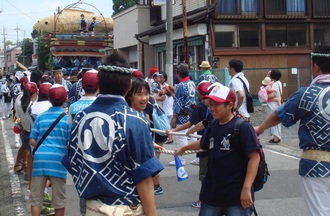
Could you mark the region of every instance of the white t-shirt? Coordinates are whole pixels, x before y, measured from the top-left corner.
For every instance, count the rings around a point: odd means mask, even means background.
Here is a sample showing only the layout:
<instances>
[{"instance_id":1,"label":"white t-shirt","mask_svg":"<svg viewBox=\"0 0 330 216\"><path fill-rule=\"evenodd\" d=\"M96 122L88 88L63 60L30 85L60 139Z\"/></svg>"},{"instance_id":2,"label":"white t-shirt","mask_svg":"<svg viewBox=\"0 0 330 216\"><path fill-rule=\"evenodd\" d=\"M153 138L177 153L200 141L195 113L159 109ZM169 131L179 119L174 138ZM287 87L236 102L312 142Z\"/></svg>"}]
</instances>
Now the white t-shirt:
<instances>
[{"instance_id":1,"label":"white t-shirt","mask_svg":"<svg viewBox=\"0 0 330 216\"><path fill-rule=\"evenodd\" d=\"M235 103L237 106L237 100L238 96L237 92L240 91L241 91L245 94L244 86L241 80L236 77L240 77L243 80L246 85L248 90L249 90L249 83L247 79L245 77L243 73L244 72L239 72L232 78L229 84L229 88L233 89L236 95L236 103ZM250 117L250 115L247 111L246 101L246 97L244 96L243 102L238 111L239 111L239 113L245 117Z\"/></svg>"},{"instance_id":2,"label":"white t-shirt","mask_svg":"<svg viewBox=\"0 0 330 216\"><path fill-rule=\"evenodd\" d=\"M275 98L281 98L282 88L282 83L280 81L276 81L272 84L271 89L276 90L276 93ZM278 102L271 101L266 104L273 110L276 110L279 105L278 106Z\"/></svg>"},{"instance_id":3,"label":"white t-shirt","mask_svg":"<svg viewBox=\"0 0 330 216\"><path fill-rule=\"evenodd\" d=\"M31 107L31 114L39 115L40 114L46 111L51 107L52 107L52 104L47 100L45 101L38 101L33 103Z\"/></svg>"},{"instance_id":4,"label":"white t-shirt","mask_svg":"<svg viewBox=\"0 0 330 216\"><path fill-rule=\"evenodd\" d=\"M173 103L174 101L172 96L167 96L166 94L166 99L164 100L162 106L163 104L163 109L166 115L169 116L173 115Z\"/></svg>"}]
</instances>

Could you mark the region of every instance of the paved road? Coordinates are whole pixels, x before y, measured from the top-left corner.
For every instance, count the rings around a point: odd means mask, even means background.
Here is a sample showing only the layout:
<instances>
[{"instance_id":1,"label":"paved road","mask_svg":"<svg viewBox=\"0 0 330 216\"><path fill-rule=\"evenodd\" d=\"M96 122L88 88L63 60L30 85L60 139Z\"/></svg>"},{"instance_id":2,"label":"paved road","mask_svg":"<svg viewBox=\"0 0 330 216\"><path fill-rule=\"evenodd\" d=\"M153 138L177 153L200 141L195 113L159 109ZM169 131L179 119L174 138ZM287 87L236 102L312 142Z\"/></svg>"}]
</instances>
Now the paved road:
<instances>
[{"instance_id":1,"label":"paved road","mask_svg":"<svg viewBox=\"0 0 330 216\"><path fill-rule=\"evenodd\" d=\"M300 180L298 174L298 162L300 151L297 147L298 145L298 140L296 136L297 126L284 130L282 141L279 145L271 145L265 142L271 138L265 133L260 137L264 147L271 174L268 182L263 190L256 193L256 207L259 215L266 216L276 216L280 215L297 216L307 215L300 188ZM14 160L16 157L17 149L15 149L13 140L12 123L8 120L0 120L0 140L1 174L0 189L0 216L23 215L30 215L29 205L24 200L24 192L28 185L23 181L23 176L18 176L13 173ZM162 154L161 161L166 168L161 174L161 184L164 190L164 194L156 197L158 212L160 216L187 215L198 215L198 209L190 207L190 202L197 199L200 187L200 183L198 180L198 166L187 164L185 168L189 175L189 180L181 182L177 182L175 172L175 168L167 165L173 158L173 156ZM78 198L70 176L68 174L67 189L67 197L68 205L66 209L66 215L71 216L79 216ZM168 149L175 149L175 144L164 146ZM194 159L194 155L187 155L188 162Z\"/></svg>"}]
</instances>

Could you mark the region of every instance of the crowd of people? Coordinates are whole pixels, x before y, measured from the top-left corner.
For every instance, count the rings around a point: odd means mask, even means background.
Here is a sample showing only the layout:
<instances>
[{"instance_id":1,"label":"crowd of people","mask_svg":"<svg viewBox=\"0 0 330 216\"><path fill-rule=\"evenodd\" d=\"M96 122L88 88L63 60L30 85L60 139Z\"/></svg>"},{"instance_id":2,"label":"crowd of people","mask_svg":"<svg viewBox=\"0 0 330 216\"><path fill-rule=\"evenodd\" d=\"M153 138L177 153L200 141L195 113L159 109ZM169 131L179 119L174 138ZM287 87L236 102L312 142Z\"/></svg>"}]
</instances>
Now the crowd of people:
<instances>
[{"instance_id":1,"label":"crowd of people","mask_svg":"<svg viewBox=\"0 0 330 216\"><path fill-rule=\"evenodd\" d=\"M255 133L260 134L270 127L271 143L279 143L281 139L281 123L285 126L290 126L300 121L299 133L300 147L303 151L299 169L304 196L310 215L329 215L330 173L324 171L330 169L329 160L330 142L326 133L330 120L329 102L330 68L330 46L319 46L311 52L313 81L309 87L299 89L283 105L281 98L282 91L281 72L276 69L269 71L266 78L259 83L267 89L267 111L269 116L260 126L252 127L249 122L250 114L247 110L244 86L249 90L249 83L243 72L243 62L238 59L231 59L228 63L228 69L232 78L228 86L224 86L212 73L210 63L204 60L200 65L202 72L197 84L189 76L189 66L184 63L179 64L175 72L179 82L175 86L167 85L167 74L158 70L155 66L151 67L147 77L140 71L130 69L125 57L119 51L113 51L96 70L92 68L85 68L81 73L82 78L73 85L63 78L63 67L53 67L51 77L36 71L31 74L24 72L17 72L14 78L6 77L6 81L1 87L3 120L8 119L12 105L15 111L11 114L15 125L19 149L14 169L17 174L25 174L25 178L30 184L25 198L30 201L32 215L43 213L61 215L65 215L66 199L65 190L67 171L72 176L80 201L80 215L157 215L155 196L163 194L160 174L164 167L159 160L160 152L164 148L164 144L176 144L175 155L179 157L183 166L187 164L183 153L187 150L202 150L191 163L199 166L199 177L201 188L197 201L193 201L191 205L200 209L200 215L252 215L254 208L254 193L253 182L257 172L259 161L259 146ZM170 123L169 128L162 134L152 132L153 122L153 110L155 105L163 109ZM233 138L234 130L240 118L245 120L240 126L239 137ZM187 139L192 132L201 135L201 139ZM171 132L183 132L187 136L172 136ZM52 196L47 193L51 184ZM169 166L175 165L175 161L169 161Z\"/></svg>"}]
</instances>

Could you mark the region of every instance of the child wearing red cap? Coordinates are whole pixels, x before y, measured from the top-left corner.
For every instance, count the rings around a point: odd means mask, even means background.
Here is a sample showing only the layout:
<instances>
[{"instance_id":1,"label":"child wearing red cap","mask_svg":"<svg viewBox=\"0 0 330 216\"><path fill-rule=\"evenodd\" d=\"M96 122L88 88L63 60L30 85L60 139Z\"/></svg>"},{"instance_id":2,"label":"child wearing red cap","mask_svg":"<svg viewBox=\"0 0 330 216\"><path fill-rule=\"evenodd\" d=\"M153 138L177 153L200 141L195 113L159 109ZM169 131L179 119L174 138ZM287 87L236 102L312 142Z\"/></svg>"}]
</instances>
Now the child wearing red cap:
<instances>
[{"instance_id":1,"label":"child wearing red cap","mask_svg":"<svg viewBox=\"0 0 330 216\"><path fill-rule=\"evenodd\" d=\"M31 183L31 194L30 196L31 212L33 216L40 215L43 202L45 185L47 180L50 180L53 194L51 204L55 211L55 215L64 216L66 203L66 178L67 172L66 168L62 165L61 160L67 151L66 142L69 134L68 119L67 115L64 115L50 132L49 134L35 151L33 165ZM56 119L64 112L63 106L67 100L67 91L62 85L54 84L49 90L48 97L53 106L38 116L35 121L30 136L30 145L36 148L37 144Z\"/></svg>"},{"instance_id":2,"label":"child wearing red cap","mask_svg":"<svg viewBox=\"0 0 330 216\"><path fill-rule=\"evenodd\" d=\"M209 99L210 109L214 119L201 141L201 146L208 151L208 155L209 159L207 173L204 179L200 193L201 208L200 213L201 216L220 214L225 214L229 216L238 215L251 215L253 211L254 195L254 189L252 184L256 176L260 159L259 154L259 147L253 127L248 122L244 121L240 124L239 136L233 138L234 131L236 122L240 119L233 114L236 98L236 96L233 90L218 83L216 83L208 96L203 97L203 99Z\"/></svg>"}]
</instances>

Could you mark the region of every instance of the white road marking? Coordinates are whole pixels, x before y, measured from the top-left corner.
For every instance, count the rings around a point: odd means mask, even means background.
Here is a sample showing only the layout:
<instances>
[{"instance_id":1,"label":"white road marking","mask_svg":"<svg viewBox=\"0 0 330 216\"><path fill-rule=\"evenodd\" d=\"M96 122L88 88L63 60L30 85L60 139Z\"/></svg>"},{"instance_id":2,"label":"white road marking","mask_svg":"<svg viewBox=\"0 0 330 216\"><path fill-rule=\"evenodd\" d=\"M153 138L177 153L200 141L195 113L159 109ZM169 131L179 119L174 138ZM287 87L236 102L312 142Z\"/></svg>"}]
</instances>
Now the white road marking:
<instances>
[{"instance_id":1,"label":"white road marking","mask_svg":"<svg viewBox=\"0 0 330 216\"><path fill-rule=\"evenodd\" d=\"M276 154L287 157L295 159L300 160L300 157L298 157L287 154L272 150L263 148L264 151L268 151L273 153Z\"/></svg>"},{"instance_id":2,"label":"white road marking","mask_svg":"<svg viewBox=\"0 0 330 216\"><path fill-rule=\"evenodd\" d=\"M24 216L24 209L22 203L22 189L20 185L20 181L18 175L17 176L14 172L15 159L14 159L12 150L9 142L8 137L6 130L4 126L4 122L5 121L1 120L1 129L3 137L7 163L8 163L9 175L10 179L12 196L13 200L14 211L16 216Z\"/></svg>"}]
</instances>

